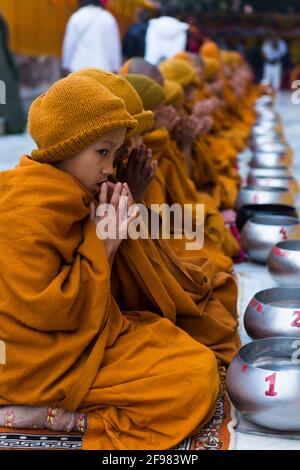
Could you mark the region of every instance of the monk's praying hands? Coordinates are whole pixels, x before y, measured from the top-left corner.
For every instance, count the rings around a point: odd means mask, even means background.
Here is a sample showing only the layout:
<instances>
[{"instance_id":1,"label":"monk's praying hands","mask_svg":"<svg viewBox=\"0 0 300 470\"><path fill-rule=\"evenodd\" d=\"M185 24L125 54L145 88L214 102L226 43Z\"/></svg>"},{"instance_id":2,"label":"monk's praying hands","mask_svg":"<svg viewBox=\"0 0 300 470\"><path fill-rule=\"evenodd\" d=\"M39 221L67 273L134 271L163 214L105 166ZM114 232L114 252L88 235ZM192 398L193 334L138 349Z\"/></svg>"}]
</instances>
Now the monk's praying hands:
<instances>
[{"instance_id":1,"label":"monk's praying hands","mask_svg":"<svg viewBox=\"0 0 300 470\"><path fill-rule=\"evenodd\" d=\"M109 260L113 259L116 252L123 239L127 236L129 224L137 217L137 207L133 205L133 199L131 193L127 184L118 183L115 185L109 182L106 182L101 185L99 196L99 205L97 209L92 201L90 207L90 215L91 219L95 224L97 228L97 235L104 243L106 252Z\"/></svg>"},{"instance_id":2,"label":"monk's praying hands","mask_svg":"<svg viewBox=\"0 0 300 470\"><path fill-rule=\"evenodd\" d=\"M118 165L117 174L118 181L124 182L126 181L129 187L135 202L142 202L145 198L156 171L158 162L156 161L152 162L152 150L145 147L145 145L141 145L140 147L132 150L125 167L122 162Z\"/></svg>"}]
</instances>

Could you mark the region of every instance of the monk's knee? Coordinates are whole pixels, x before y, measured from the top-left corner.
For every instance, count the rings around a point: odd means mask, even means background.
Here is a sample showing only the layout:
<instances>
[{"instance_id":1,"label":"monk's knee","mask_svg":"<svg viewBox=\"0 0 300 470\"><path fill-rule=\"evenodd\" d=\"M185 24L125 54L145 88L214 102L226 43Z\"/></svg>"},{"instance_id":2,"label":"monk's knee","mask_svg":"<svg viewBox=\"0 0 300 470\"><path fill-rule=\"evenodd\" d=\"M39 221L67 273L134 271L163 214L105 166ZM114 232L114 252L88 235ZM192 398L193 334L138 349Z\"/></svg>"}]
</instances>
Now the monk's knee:
<instances>
[{"instance_id":1,"label":"monk's knee","mask_svg":"<svg viewBox=\"0 0 300 470\"><path fill-rule=\"evenodd\" d=\"M199 380L199 389L202 396L207 400L208 408L214 404L217 398L219 392L220 382L219 374L218 369L218 364L214 353L207 347L203 346L203 352L202 357L199 362L199 376L202 380Z\"/></svg>"}]
</instances>

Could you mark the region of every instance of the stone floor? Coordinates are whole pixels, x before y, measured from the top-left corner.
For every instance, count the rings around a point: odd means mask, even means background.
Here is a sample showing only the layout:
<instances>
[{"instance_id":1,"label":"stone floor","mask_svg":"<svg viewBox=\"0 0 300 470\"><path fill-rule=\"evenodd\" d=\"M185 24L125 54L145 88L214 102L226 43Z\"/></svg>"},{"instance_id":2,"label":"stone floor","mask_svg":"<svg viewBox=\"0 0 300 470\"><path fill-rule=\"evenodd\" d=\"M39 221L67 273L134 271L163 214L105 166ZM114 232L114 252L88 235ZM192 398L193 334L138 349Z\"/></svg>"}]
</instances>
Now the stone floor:
<instances>
[{"instance_id":1,"label":"stone floor","mask_svg":"<svg viewBox=\"0 0 300 470\"><path fill-rule=\"evenodd\" d=\"M292 434L279 434L270 435L270 432L262 428L253 426L245 420L241 420L236 436L236 448L240 450L265 450L269 449L288 450L300 450L300 438ZM290 93L282 93L277 100L277 108L282 117L285 128L286 138L293 148L294 152L294 176L300 180L300 105L292 104ZM9 169L15 166L21 154L29 154L35 145L27 133L21 135L0 137L0 171ZM237 266L236 271L243 276L248 276L253 292L258 291L257 280L261 278L264 288L271 287L272 283L265 268L252 263L244 263ZM250 152L245 152L241 157L243 172L246 172L247 162L251 156ZM244 343L250 341L242 327L242 317L241 320L241 336ZM242 312L249 299L243 298Z\"/></svg>"}]
</instances>

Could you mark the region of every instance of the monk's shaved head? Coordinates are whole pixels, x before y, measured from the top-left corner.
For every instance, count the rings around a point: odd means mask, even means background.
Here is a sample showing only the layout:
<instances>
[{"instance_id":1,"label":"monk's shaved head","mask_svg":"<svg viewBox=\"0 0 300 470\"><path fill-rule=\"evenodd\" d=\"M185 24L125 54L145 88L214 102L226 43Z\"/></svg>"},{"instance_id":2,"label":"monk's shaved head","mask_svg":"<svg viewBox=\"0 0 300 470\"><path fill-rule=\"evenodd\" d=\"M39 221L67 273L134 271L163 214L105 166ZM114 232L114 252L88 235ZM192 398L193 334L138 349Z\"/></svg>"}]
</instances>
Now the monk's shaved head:
<instances>
[{"instance_id":1,"label":"monk's shaved head","mask_svg":"<svg viewBox=\"0 0 300 470\"><path fill-rule=\"evenodd\" d=\"M150 63L142 58L133 58L130 63L128 72L131 74L136 74L148 76L158 83L161 86L165 85L164 84L164 79L159 69L154 65Z\"/></svg>"}]
</instances>

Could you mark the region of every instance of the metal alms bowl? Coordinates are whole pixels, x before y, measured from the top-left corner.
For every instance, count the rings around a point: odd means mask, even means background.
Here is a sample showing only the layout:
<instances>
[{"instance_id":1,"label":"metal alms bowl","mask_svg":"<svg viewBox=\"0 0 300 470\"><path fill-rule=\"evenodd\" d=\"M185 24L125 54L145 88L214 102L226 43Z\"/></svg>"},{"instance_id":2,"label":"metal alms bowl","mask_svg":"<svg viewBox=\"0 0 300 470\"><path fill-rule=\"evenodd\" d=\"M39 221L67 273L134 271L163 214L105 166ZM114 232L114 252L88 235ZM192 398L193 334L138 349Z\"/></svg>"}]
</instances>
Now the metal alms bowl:
<instances>
[{"instance_id":1,"label":"metal alms bowl","mask_svg":"<svg viewBox=\"0 0 300 470\"><path fill-rule=\"evenodd\" d=\"M255 103L255 106L258 107L263 107L267 108L273 105L273 100L272 96L268 95L263 95L259 97Z\"/></svg>"},{"instance_id":2,"label":"metal alms bowl","mask_svg":"<svg viewBox=\"0 0 300 470\"><path fill-rule=\"evenodd\" d=\"M296 179L291 176L260 176L248 175L248 184L251 186L257 186L283 188L291 191L295 193L299 192L299 185Z\"/></svg>"},{"instance_id":3,"label":"metal alms bowl","mask_svg":"<svg viewBox=\"0 0 300 470\"><path fill-rule=\"evenodd\" d=\"M229 396L233 404L245 418L258 425L271 429L282 431L300 431L300 402L299 398L300 382L300 339L295 337L276 337L257 340L243 346L229 367L227 375L227 386Z\"/></svg>"},{"instance_id":4,"label":"metal alms bowl","mask_svg":"<svg viewBox=\"0 0 300 470\"><path fill-rule=\"evenodd\" d=\"M238 196L236 203L236 208L238 209L246 205L255 204L277 204L293 206L295 205L295 199L292 193L285 189L279 188L250 186L246 186L241 189Z\"/></svg>"},{"instance_id":5,"label":"metal alms bowl","mask_svg":"<svg viewBox=\"0 0 300 470\"><path fill-rule=\"evenodd\" d=\"M295 240L289 240L277 243L272 249L268 258L267 263L269 272L274 281L280 286L285 287L300 287L300 239Z\"/></svg>"},{"instance_id":6,"label":"metal alms bowl","mask_svg":"<svg viewBox=\"0 0 300 470\"><path fill-rule=\"evenodd\" d=\"M256 152L253 156L253 157L250 164L251 168L263 168L286 167L290 167L292 163L292 160L290 156L282 154L274 153L273 153Z\"/></svg>"},{"instance_id":7,"label":"metal alms bowl","mask_svg":"<svg viewBox=\"0 0 300 470\"><path fill-rule=\"evenodd\" d=\"M252 260L261 263L266 264L269 255L273 246L282 241L290 239L291 237L300 239L300 224L298 218L286 217L279 215L259 215L248 220L241 233L241 242L244 249Z\"/></svg>"},{"instance_id":8,"label":"metal alms bowl","mask_svg":"<svg viewBox=\"0 0 300 470\"><path fill-rule=\"evenodd\" d=\"M257 177L276 178L292 176L292 174L291 170L287 167L281 166L283 167L258 168L252 168L249 173L248 178L249 179L253 177Z\"/></svg>"},{"instance_id":9,"label":"metal alms bowl","mask_svg":"<svg viewBox=\"0 0 300 470\"><path fill-rule=\"evenodd\" d=\"M263 152L266 145L283 144L284 144L284 142L281 135L277 133L266 133L266 134L252 138L251 143L251 147L253 147L258 151L259 151Z\"/></svg>"},{"instance_id":10,"label":"metal alms bowl","mask_svg":"<svg viewBox=\"0 0 300 470\"><path fill-rule=\"evenodd\" d=\"M236 224L239 231L241 232L244 226L248 220L257 215L278 215L285 216L289 217L298 218L298 214L296 209L292 206L283 205L267 204L250 204L252 205L247 205L240 208L237 214Z\"/></svg>"},{"instance_id":11,"label":"metal alms bowl","mask_svg":"<svg viewBox=\"0 0 300 470\"><path fill-rule=\"evenodd\" d=\"M300 338L300 288L272 288L260 292L255 295L247 307L244 317L244 326L249 336L253 339L257 339L280 336L295 337Z\"/></svg>"},{"instance_id":12,"label":"metal alms bowl","mask_svg":"<svg viewBox=\"0 0 300 470\"><path fill-rule=\"evenodd\" d=\"M275 143L265 143L265 144L261 146L261 151L265 153L271 153L286 154L287 150L287 146L285 143L277 142Z\"/></svg>"},{"instance_id":13,"label":"metal alms bowl","mask_svg":"<svg viewBox=\"0 0 300 470\"><path fill-rule=\"evenodd\" d=\"M254 139L255 139L268 136L270 138L276 138L277 136L277 128L276 123L258 123L257 125L253 127L252 131L252 135Z\"/></svg>"}]
</instances>

